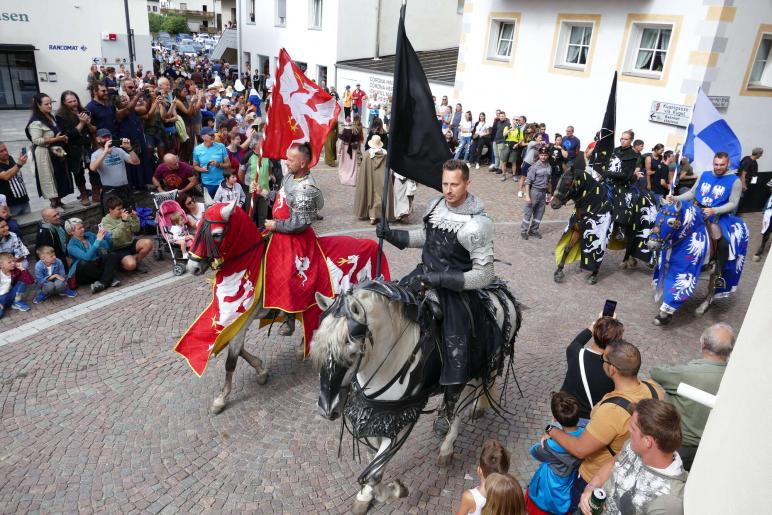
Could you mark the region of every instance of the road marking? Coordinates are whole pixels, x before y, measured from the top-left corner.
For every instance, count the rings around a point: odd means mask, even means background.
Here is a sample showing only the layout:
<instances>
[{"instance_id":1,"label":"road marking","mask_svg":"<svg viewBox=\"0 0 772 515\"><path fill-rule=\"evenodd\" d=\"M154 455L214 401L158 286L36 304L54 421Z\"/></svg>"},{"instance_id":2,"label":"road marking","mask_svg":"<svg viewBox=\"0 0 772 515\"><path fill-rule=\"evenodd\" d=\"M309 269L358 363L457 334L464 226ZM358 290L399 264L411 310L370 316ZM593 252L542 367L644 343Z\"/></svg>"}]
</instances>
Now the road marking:
<instances>
[{"instance_id":1,"label":"road marking","mask_svg":"<svg viewBox=\"0 0 772 515\"><path fill-rule=\"evenodd\" d=\"M44 316L10 330L0 333L0 347L23 340L61 323L66 322L134 296L165 286L172 284L187 277L187 275L174 276L171 271L149 279L114 290L110 290L87 301ZM334 236L351 234L374 233L374 227L349 229L325 233L318 236ZM495 222L495 226L519 226L521 222ZM399 226L405 230L419 229L420 225ZM565 224L565 221L544 221L540 224Z\"/></svg>"}]
</instances>

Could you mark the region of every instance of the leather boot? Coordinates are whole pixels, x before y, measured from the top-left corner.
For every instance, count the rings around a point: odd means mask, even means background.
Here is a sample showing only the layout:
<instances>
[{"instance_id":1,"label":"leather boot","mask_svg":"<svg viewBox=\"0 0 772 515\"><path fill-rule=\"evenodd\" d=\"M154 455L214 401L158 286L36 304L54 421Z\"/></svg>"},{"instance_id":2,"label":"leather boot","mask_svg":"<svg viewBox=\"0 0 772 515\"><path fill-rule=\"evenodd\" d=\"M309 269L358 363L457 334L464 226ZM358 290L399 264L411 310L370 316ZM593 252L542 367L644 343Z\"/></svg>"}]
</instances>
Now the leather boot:
<instances>
[{"instance_id":1,"label":"leather boot","mask_svg":"<svg viewBox=\"0 0 772 515\"><path fill-rule=\"evenodd\" d=\"M279 329L278 334L281 336L290 336L294 334L295 326L295 319L296 317L294 313L285 315L285 319Z\"/></svg>"},{"instance_id":2,"label":"leather boot","mask_svg":"<svg viewBox=\"0 0 772 515\"><path fill-rule=\"evenodd\" d=\"M433 424L433 428L436 435L440 437L444 437L448 431L455 414L456 405L463 390L465 385L462 384L458 385L449 385L445 386L443 403L437 411L437 417Z\"/></svg>"}]
</instances>

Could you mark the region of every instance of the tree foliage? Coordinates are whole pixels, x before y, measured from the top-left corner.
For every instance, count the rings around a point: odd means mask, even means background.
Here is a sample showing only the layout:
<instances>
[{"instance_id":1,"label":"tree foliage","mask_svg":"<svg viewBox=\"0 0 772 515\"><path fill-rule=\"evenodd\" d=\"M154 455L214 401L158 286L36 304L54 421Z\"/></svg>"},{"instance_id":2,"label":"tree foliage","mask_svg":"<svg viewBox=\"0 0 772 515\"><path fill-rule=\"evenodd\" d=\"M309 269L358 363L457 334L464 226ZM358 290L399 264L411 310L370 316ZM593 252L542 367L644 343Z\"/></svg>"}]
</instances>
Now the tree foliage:
<instances>
[{"instance_id":1,"label":"tree foliage","mask_svg":"<svg viewBox=\"0 0 772 515\"><path fill-rule=\"evenodd\" d=\"M154 13L148 13L149 23L149 29L151 33L157 33L163 30L162 28L164 20L164 16Z\"/></svg>"},{"instance_id":2,"label":"tree foliage","mask_svg":"<svg viewBox=\"0 0 772 515\"><path fill-rule=\"evenodd\" d=\"M171 34L186 33L190 32L186 17L175 15L161 15L153 13L148 13L149 27L151 33L157 33L163 31L167 32Z\"/></svg>"},{"instance_id":3,"label":"tree foliage","mask_svg":"<svg viewBox=\"0 0 772 515\"><path fill-rule=\"evenodd\" d=\"M166 15L162 25L162 30L170 33L171 34L186 33L190 31L186 18L181 16L173 15Z\"/></svg>"}]
</instances>

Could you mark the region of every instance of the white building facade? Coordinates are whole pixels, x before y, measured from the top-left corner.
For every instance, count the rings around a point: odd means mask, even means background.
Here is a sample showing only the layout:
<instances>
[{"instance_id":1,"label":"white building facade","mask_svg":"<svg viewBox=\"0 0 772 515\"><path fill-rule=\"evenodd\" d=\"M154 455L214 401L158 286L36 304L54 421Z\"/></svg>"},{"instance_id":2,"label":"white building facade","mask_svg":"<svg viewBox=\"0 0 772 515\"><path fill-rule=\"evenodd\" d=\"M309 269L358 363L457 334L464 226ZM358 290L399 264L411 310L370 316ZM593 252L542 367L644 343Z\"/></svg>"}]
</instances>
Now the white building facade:
<instances>
[{"instance_id":1,"label":"white building facade","mask_svg":"<svg viewBox=\"0 0 772 515\"><path fill-rule=\"evenodd\" d=\"M524 113L530 121L546 122L549 132L564 132L567 125L573 125L585 148L602 122L614 70L619 72L617 92L617 132L632 128L648 149L658 142L672 149L685 139L686 127L699 86L712 99L742 142L744 154L749 154L752 147L768 145L772 123L772 1L697 0L634 0L611 2L604 0L563 1L465 0L454 97L476 113L484 110L490 117L497 108L504 109L509 117ZM759 161L760 170L772 170L772 148Z\"/></svg>"},{"instance_id":2,"label":"white building facade","mask_svg":"<svg viewBox=\"0 0 772 515\"><path fill-rule=\"evenodd\" d=\"M367 90L370 84L383 90L383 81L391 79L391 75L363 70L337 69L336 62L394 54L401 0L237 0L241 3L240 12L241 53L242 64L261 74L274 73L279 50L284 47L292 58L304 69L307 76L318 82L323 80L340 90L347 84L360 83L370 97L372 92ZM457 0L435 0L431 2L411 1L407 7L406 28L415 50L435 50L457 47L461 28L462 11ZM451 86L436 85L441 94L453 91Z\"/></svg>"},{"instance_id":3,"label":"white building facade","mask_svg":"<svg viewBox=\"0 0 772 515\"><path fill-rule=\"evenodd\" d=\"M77 92L84 104L89 101L86 79L91 64L111 65L117 67L124 62L129 69L129 40L123 1L85 0L67 2L56 0L42 0L31 2L20 2L13 0L0 0L0 109L29 109L32 96L39 91L49 94L57 107L62 92L69 89ZM133 36L135 55L135 66L141 63L146 70L152 70L152 58L146 0L129 0L129 15Z\"/></svg>"}]
</instances>

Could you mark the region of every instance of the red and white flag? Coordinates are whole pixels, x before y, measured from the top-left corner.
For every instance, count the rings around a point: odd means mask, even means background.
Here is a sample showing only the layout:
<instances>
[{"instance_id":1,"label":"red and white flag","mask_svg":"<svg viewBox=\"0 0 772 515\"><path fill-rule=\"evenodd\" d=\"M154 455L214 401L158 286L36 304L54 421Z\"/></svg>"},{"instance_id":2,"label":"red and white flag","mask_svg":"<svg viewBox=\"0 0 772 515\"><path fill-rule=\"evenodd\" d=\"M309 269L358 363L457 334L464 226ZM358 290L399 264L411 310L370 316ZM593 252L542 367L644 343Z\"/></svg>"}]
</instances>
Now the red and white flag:
<instances>
[{"instance_id":1,"label":"red and white flag","mask_svg":"<svg viewBox=\"0 0 772 515\"><path fill-rule=\"evenodd\" d=\"M271 102L263 147L263 156L275 159L286 159L288 150L292 145L309 142L312 150L312 160L311 167L316 164L327 136L340 113L340 107L336 100L318 85L306 77L290 57L283 47L279 54L279 62L271 98Z\"/></svg>"}]
</instances>

